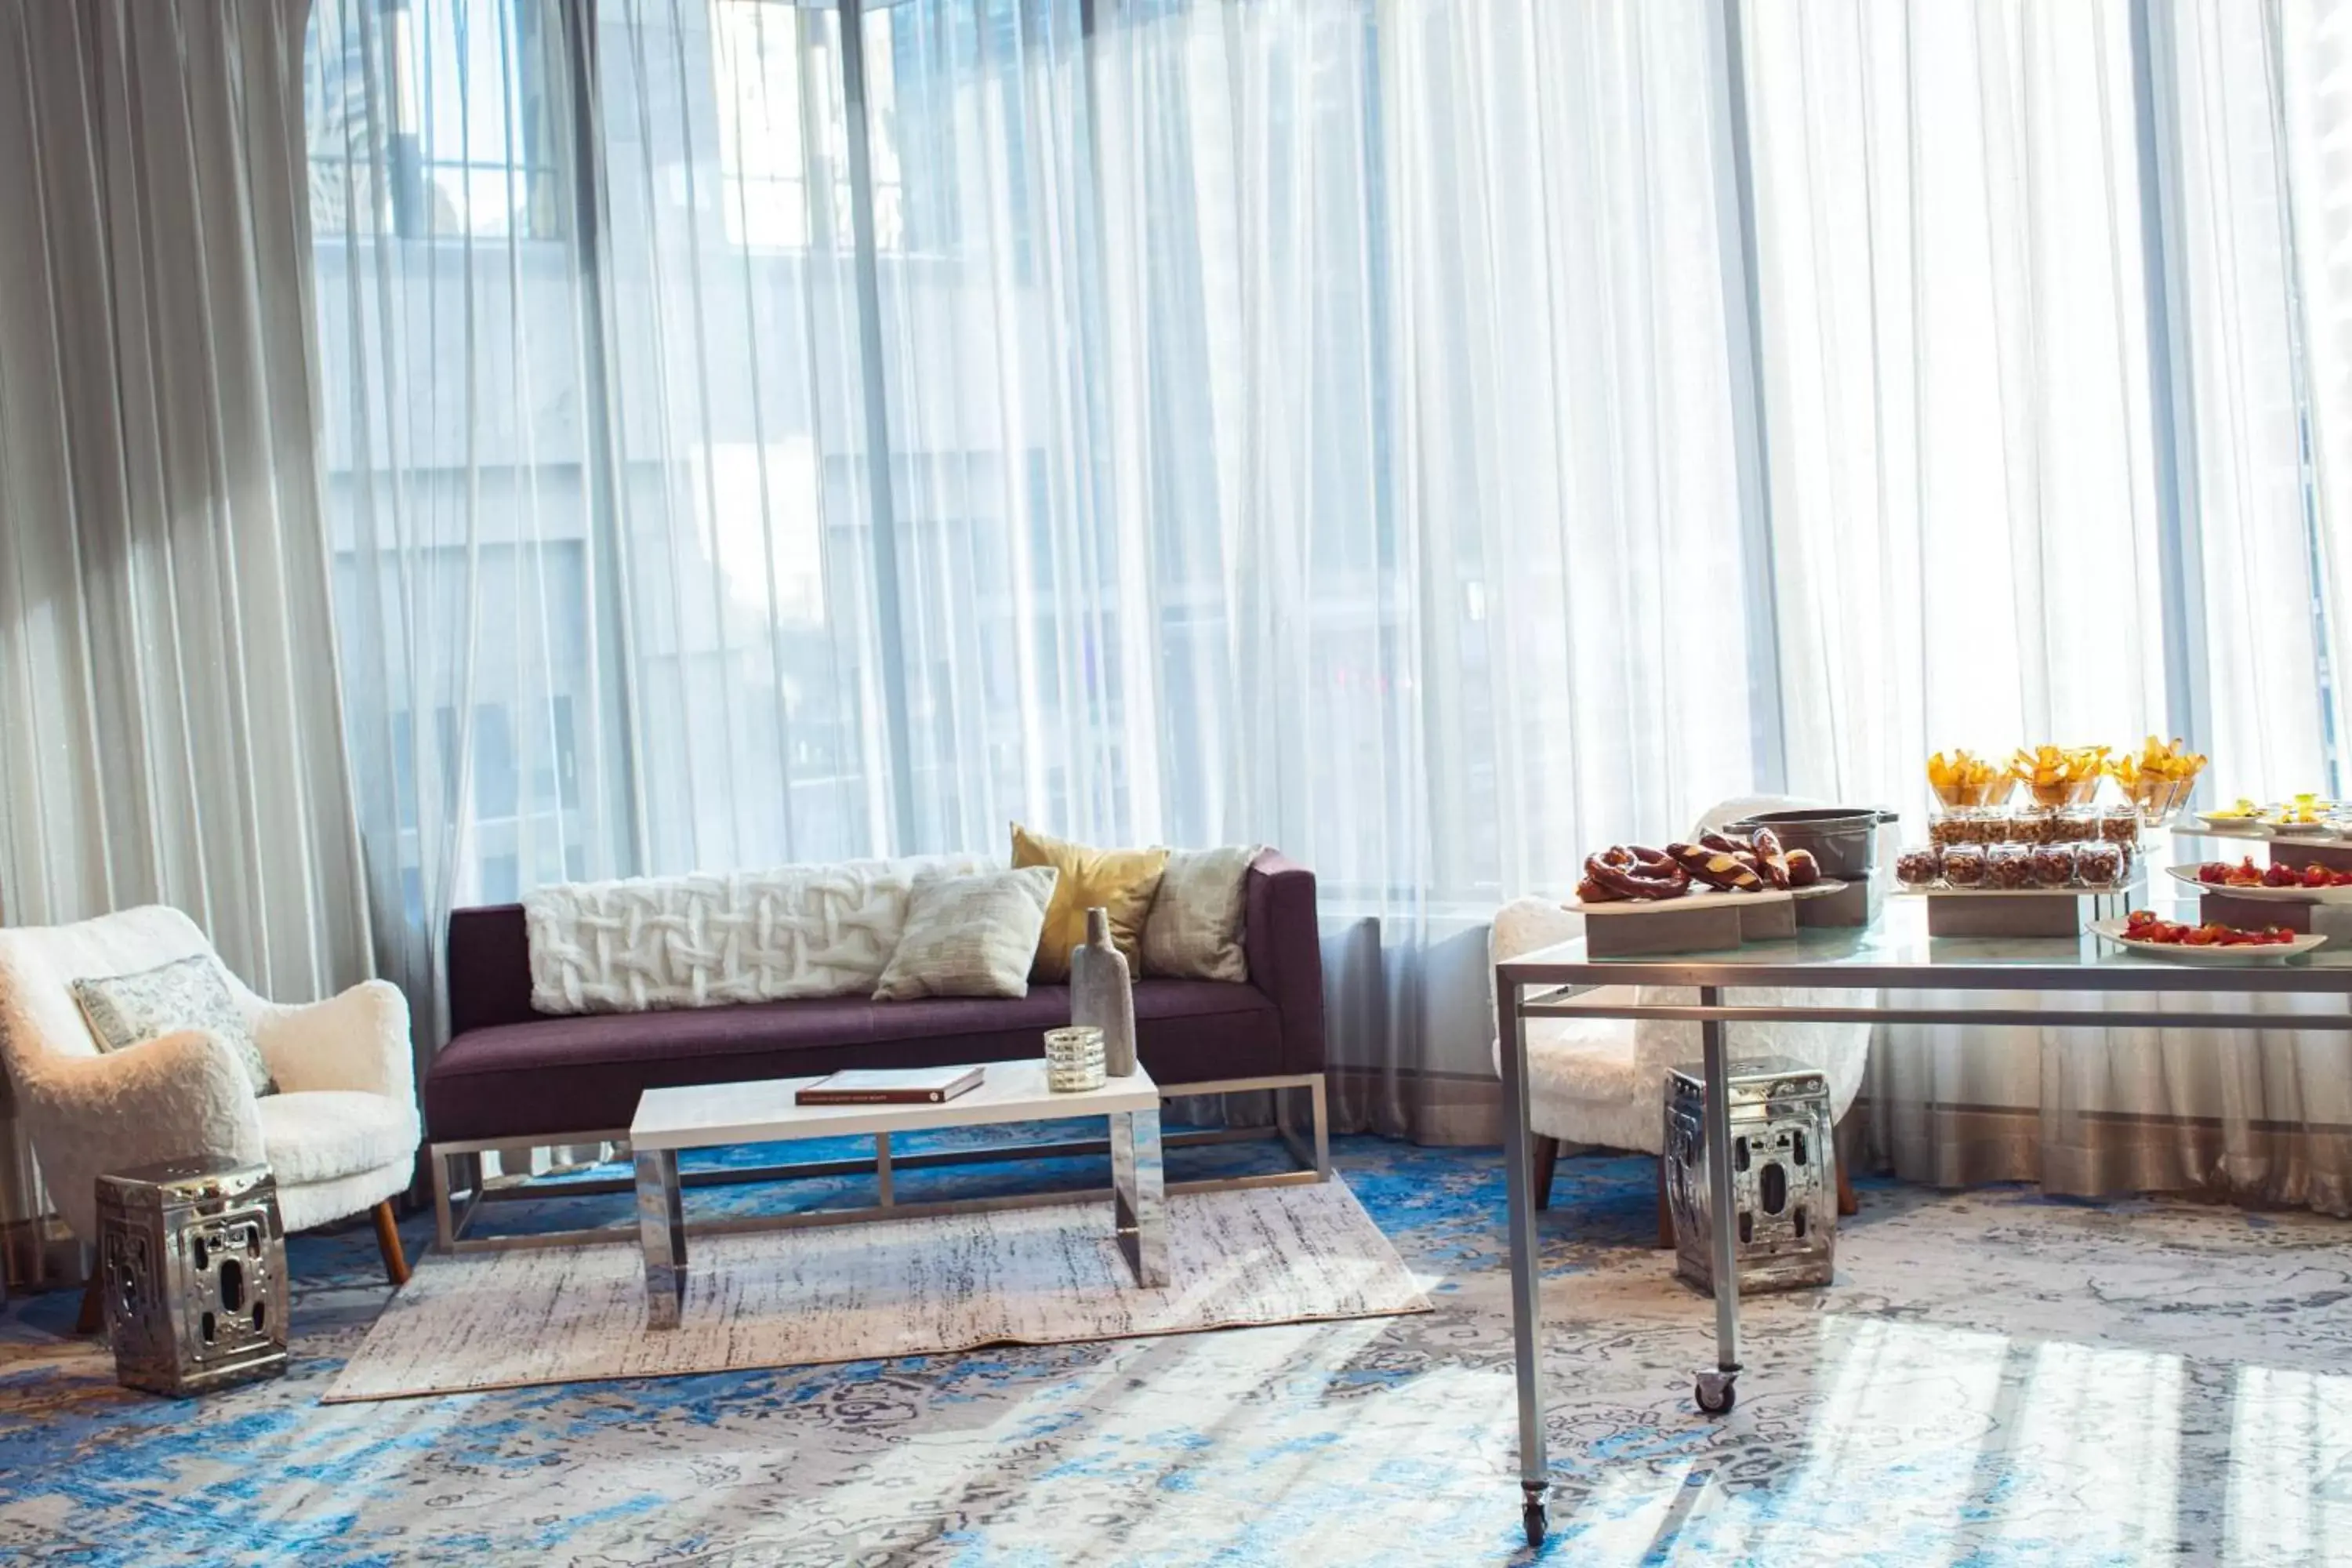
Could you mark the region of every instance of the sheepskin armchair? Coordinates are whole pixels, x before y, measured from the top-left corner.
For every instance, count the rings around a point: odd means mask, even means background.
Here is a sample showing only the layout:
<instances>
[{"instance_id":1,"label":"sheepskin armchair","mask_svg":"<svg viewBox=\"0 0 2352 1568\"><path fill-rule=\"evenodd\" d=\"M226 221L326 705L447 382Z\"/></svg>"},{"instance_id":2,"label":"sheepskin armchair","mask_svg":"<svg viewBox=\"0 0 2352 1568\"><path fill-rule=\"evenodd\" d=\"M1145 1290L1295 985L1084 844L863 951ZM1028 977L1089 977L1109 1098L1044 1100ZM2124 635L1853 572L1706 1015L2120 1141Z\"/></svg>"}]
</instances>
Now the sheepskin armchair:
<instances>
[{"instance_id":1,"label":"sheepskin armchair","mask_svg":"<svg viewBox=\"0 0 2352 1568\"><path fill-rule=\"evenodd\" d=\"M235 1047L207 1030L183 1030L121 1050L101 1054L70 989L73 980L126 974L212 951L203 933L178 910L151 905L64 926L0 930L0 1054L15 1087L20 1123L27 1131L51 1197L67 1225L86 1242L97 1237L96 1178L102 1173L171 1159L208 1156L269 1163L278 1177L280 1215L290 1232L374 1209L387 1269L397 1285L407 1274L388 1201L411 1184L419 1137L406 1001L391 984L371 980L318 1004L281 1006L257 996L222 965L232 997L251 1027L279 1092L257 1098Z\"/></svg>"}]
</instances>

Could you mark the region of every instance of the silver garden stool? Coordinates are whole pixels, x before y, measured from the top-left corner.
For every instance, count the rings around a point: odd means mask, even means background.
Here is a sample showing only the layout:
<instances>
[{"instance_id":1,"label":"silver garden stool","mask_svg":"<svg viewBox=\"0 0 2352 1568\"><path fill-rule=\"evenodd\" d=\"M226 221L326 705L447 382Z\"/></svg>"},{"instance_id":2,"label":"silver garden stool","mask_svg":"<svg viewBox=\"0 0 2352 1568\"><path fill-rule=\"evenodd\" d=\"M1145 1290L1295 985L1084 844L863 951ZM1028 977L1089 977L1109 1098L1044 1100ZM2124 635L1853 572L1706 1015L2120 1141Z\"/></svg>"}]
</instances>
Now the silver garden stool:
<instances>
[{"instance_id":1,"label":"silver garden stool","mask_svg":"<svg viewBox=\"0 0 2352 1568\"><path fill-rule=\"evenodd\" d=\"M1838 1192L1830 1087L1822 1070L1780 1058L1733 1061L1728 1065L1735 1255L1742 1294L1828 1284L1833 1279ZM1670 1070L1665 1111L1665 1176L1675 1240L1677 1276L1704 1292L1712 1290L1710 1185L1706 1163L1704 1074L1697 1063Z\"/></svg>"},{"instance_id":2,"label":"silver garden stool","mask_svg":"<svg viewBox=\"0 0 2352 1568\"><path fill-rule=\"evenodd\" d=\"M186 1396L285 1373L289 1291L284 1239L273 1173L268 1165L186 1160L101 1175L97 1181L103 1297L120 1384L163 1394Z\"/></svg>"}]
</instances>

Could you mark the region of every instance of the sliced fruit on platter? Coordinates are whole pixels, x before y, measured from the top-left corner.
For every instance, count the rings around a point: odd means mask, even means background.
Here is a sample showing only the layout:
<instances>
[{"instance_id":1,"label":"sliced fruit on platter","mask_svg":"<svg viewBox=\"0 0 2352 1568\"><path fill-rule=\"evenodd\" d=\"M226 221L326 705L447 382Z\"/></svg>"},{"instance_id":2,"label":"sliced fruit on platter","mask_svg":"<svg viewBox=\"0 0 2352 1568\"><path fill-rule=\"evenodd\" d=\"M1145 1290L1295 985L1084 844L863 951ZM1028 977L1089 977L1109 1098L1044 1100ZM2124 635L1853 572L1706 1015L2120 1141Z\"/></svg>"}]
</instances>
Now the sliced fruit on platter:
<instances>
[{"instance_id":1,"label":"sliced fruit on platter","mask_svg":"<svg viewBox=\"0 0 2352 1568\"><path fill-rule=\"evenodd\" d=\"M2279 925L2252 930L2213 922L2194 925L2163 920L2151 910L2132 910L2120 933L2127 940L2158 944L2200 947L2282 946L2294 944L2297 933Z\"/></svg>"},{"instance_id":2,"label":"sliced fruit on platter","mask_svg":"<svg viewBox=\"0 0 2352 1568\"><path fill-rule=\"evenodd\" d=\"M2333 869L2315 864L2300 868L2276 864L2260 868L2249 856L2235 865L2221 861L2206 862L2196 868L2195 879L2205 886L2235 889L2260 888L2315 889L2352 886L2352 869Z\"/></svg>"}]
</instances>

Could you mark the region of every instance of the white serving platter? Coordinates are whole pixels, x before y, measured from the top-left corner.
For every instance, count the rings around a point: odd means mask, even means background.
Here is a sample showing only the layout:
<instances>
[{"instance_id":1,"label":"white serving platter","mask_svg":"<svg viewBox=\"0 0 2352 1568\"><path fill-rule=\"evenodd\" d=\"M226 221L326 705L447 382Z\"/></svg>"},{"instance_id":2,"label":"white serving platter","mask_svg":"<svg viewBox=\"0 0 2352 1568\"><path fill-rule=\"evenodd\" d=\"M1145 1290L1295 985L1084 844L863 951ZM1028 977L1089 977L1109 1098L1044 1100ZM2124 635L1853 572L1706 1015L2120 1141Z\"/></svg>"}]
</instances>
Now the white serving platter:
<instances>
[{"instance_id":1,"label":"white serving platter","mask_svg":"<svg viewBox=\"0 0 2352 1568\"><path fill-rule=\"evenodd\" d=\"M1691 891L1672 899L1589 902L1574 900L1564 906L1570 911L1590 916L1609 916L1700 910L1727 906L1751 908L1841 891L1848 885L1842 880L1825 879L1801 889L1784 889L1767 887L1753 892L1735 892L1710 889L1701 891L1702 885L1694 880Z\"/></svg>"},{"instance_id":2,"label":"white serving platter","mask_svg":"<svg viewBox=\"0 0 2352 1568\"><path fill-rule=\"evenodd\" d=\"M2141 955L2185 963L2218 966L2251 966L2279 963L2309 952L2327 942L2326 934L2301 934L2285 943L2231 947L2210 946L2200 947L2131 940L2122 934L2127 921L2116 919L2093 921L2087 929L2094 934L2116 946Z\"/></svg>"},{"instance_id":3,"label":"white serving platter","mask_svg":"<svg viewBox=\"0 0 2352 1568\"><path fill-rule=\"evenodd\" d=\"M2352 886L2316 889L2297 887L2238 886L2200 882L2195 867L2168 866L2167 872L2179 882L2200 893L2288 903L2338 905L2352 905Z\"/></svg>"},{"instance_id":4,"label":"white serving platter","mask_svg":"<svg viewBox=\"0 0 2352 1568\"><path fill-rule=\"evenodd\" d=\"M2270 827L2258 817L2223 816L2207 813L2197 813L2197 826L2176 824L2173 830L2179 834L2194 837L2209 837L2265 840L2273 837Z\"/></svg>"},{"instance_id":5,"label":"white serving platter","mask_svg":"<svg viewBox=\"0 0 2352 1568\"><path fill-rule=\"evenodd\" d=\"M1692 890L1678 897L1664 899L1612 900L1598 902L1573 900L1565 905L1568 910L1583 915L1602 917L1702 910L1726 906L1759 907L1772 903L1791 901L1789 890L1766 888L1754 892L1735 892L1713 889L1700 892L1695 881Z\"/></svg>"},{"instance_id":6,"label":"white serving platter","mask_svg":"<svg viewBox=\"0 0 2352 1568\"><path fill-rule=\"evenodd\" d=\"M2279 838L2289 838L2327 842L2343 840L2345 834L2339 825L2327 821L2307 824L2283 824L2267 822L2259 818L2217 817L2200 813L2198 826L2175 824L2172 831L2182 837L2268 841Z\"/></svg>"}]
</instances>

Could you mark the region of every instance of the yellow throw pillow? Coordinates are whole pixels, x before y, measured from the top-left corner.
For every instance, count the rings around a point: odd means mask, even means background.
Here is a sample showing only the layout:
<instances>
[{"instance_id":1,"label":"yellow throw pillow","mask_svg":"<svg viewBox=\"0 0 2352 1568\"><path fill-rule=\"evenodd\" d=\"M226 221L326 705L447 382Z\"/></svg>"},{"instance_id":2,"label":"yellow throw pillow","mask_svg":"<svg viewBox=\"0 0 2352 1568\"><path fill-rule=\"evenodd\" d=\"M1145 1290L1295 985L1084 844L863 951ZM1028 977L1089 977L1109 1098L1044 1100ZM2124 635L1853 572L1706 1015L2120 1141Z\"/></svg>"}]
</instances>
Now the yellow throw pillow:
<instances>
[{"instance_id":1,"label":"yellow throw pillow","mask_svg":"<svg viewBox=\"0 0 2352 1568\"><path fill-rule=\"evenodd\" d=\"M1012 827L1012 868L1050 867L1058 872L1030 977L1039 983L1066 983L1070 973L1069 950L1086 941L1086 910L1097 906L1107 909L1113 942L1128 962L1131 976L1141 976L1140 937L1170 858L1167 849L1103 850L1034 833L1015 823Z\"/></svg>"}]
</instances>

